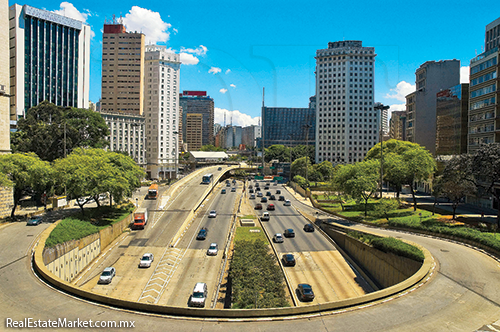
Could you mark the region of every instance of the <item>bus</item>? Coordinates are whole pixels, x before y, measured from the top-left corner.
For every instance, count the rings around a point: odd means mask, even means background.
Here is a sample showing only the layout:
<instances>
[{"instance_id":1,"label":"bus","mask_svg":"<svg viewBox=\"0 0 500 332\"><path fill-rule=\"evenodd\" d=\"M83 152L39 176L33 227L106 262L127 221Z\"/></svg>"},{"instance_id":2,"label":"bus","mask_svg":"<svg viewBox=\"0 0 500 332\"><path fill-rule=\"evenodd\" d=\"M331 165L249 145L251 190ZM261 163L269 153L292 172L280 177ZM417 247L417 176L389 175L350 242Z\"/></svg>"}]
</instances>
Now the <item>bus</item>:
<instances>
[{"instance_id":1,"label":"bus","mask_svg":"<svg viewBox=\"0 0 500 332\"><path fill-rule=\"evenodd\" d=\"M151 199L157 199L158 195L158 184L155 183L150 186L148 190L148 198Z\"/></svg>"},{"instance_id":2,"label":"bus","mask_svg":"<svg viewBox=\"0 0 500 332\"><path fill-rule=\"evenodd\" d=\"M213 178L213 174L208 173L210 174L205 174L202 179L202 184L210 184L212 182Z\"/></svg>"}]
</instances>

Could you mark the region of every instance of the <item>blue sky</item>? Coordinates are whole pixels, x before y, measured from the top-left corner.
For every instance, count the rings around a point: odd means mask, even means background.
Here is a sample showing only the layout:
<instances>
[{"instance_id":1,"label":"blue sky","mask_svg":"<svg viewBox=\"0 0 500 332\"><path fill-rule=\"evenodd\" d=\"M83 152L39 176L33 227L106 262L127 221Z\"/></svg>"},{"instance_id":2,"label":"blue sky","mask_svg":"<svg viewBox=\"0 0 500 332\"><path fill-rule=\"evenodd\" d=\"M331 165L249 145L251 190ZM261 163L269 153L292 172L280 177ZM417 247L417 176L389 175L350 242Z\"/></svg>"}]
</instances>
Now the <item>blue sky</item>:
<instances>
[{"instance_id":1,"label":"blue sky","mask_svg":"<svg viewBox=\"0 0 500 332\"><path fill-rule=\"evenodd\" d=\"M377 54L375 68L375 101L390 105L392 110L404 109L404 95L414 90L415 71L424 61L451 59L460 59L466 81L470 60L483 51L485 26L500 16L498 1L484 0L474 7L470 1L420 1L416 2L394 1L253 1L199 1L189 0L157 2L74 0L70 2L51 1L22 3L86 21L95 34L91 42L91 64L90 99L94 102L99 100L101 89L102 28L105 20L111 20L113 16L122 17L128 31L143 31L150 42L165 45L181 55L184 63L181 67L180 90L206 90L215 101L216 122L221 122L223 114L227 112L227 124L232 114L233 124L248 125L257 123L262 102L262 87L266 89L265 98L266 106L291 107L307 107L309 99L315 92L315 53L317 49L326 48L329 41L350 40L361 40L364 46L374 47Z\"/></svg>"}]
</instances>

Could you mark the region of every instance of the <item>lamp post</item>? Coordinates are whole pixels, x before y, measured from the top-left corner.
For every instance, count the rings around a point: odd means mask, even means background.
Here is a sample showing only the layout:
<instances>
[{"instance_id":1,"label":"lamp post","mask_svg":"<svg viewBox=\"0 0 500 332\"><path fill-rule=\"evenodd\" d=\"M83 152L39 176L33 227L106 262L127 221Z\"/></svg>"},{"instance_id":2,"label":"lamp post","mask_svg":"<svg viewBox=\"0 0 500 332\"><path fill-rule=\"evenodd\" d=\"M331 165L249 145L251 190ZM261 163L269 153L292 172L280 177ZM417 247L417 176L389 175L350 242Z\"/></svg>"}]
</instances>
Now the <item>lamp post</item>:
<instances>
[{"instance_id":1,"label":"lamp post","mask_svg":"<svg viewBox=\"0 0 500 332\"><path fill-rule=\"evenodd\" d=\"M306 160L305 158L306 166L306 183L308 183L308 145L309 129L313 126L309 124L306 124L302 126L307 130L305 130L306 140Z\"/></svg>"},{"instance_id":2,"label":"lamp post","mask_svg":"<svg viewBox=\"0 0 500 332\"><path fill-rule=\"evenodd\" d=\"M381 111L380 112L380 126L379 130L380 140L380 170L380 197L382 200L383 190L383 141L382 120L382 111L387 110L391 107L378 102L374 104L374 109Z\"/></svg>"}]
</instances>

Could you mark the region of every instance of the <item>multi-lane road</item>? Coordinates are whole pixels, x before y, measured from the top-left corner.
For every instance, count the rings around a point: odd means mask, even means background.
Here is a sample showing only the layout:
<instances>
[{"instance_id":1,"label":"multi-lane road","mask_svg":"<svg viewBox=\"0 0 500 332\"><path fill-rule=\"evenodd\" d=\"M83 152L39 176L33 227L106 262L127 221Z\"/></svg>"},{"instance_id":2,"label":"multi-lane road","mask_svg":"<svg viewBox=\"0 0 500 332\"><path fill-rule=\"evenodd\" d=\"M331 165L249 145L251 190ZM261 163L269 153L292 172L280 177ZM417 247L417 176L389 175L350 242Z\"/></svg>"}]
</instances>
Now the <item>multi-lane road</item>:
<instances>
[{"instance_id":1,"label":"multi-lane road","mask_svg":"<svg viewBox=\"0 0 500 332\"><path fill-rule=\"evenodd\" d=\"M237 329L243 331L287 329L329 331L444 331L473 331L500 318L500 267L497 261L469 247L433 238L398 232L374 230L385 234L410 240L428 248L438 264L435 273L429 282L409 294L385 303L334 315L324 315L314 318L289 321L269 321L220 323L204 320L182 320L165 317L132 313L86 302L58 292L38 280L31 270L29 248L41 231L46 228L47 223L33 228L17 223L0 228L0 308L4 321L1 328L5 330L5 318L20 320L25 318L42 319L52 319L65 318L69 320L86 319L116 321L120 320L133 321L139 330L160 331L170 330L187 331L199 330L214 331L222 329ZM160 233L156 225L152 230L153 245L144 240L146 233L137 231L129 243L122 242L117 249L117 257L108 256L111 263L129 259L136 271L139 257L143 250L160 247L160 243L169 243L173 236L168 230L169 236ZM188 240L207 221L202 212L204 206L178 244L178 249L203 250L192 245L202 245L195 240ZM178 285L193 271L198 272L196 268L179 266L170 281L172 286L177 272L181 273ZM265 223L265 227L276 224L276 231L282 232L285 227L290 227L287 220L280 221L277 209L275 219ZM216 191L206 204L206 212L211 208L210 204L219 204L218 199L230 199L234 193L228 192L225 197ZM157 222L171 225L179 220L164 220L160 217ZM287 241L293 239L285 239L283 252L294 252L295 248L285 247ZM293 226L298 233L305 220ZM192 183L191 192L196 192L199 183ZM154 269L144 269L145 274L153 273ZM125 282L128 277L122 274L122 280L116 283ZM206 243L220 240L209 238ZM212 224L208 234L214 234ZM222 221L218 219L209 221L216 223ZM176 202L182 194L178 191ZM365 226L354 225L360 230ZM177 210L183 209L180 202ZM297 232L296 240L301 241ZM131 247L139 247L135 252ZM293 205L300 204L292 200ZM146 274L144 281L149 280Z\"/></svg>"}]
</instances>

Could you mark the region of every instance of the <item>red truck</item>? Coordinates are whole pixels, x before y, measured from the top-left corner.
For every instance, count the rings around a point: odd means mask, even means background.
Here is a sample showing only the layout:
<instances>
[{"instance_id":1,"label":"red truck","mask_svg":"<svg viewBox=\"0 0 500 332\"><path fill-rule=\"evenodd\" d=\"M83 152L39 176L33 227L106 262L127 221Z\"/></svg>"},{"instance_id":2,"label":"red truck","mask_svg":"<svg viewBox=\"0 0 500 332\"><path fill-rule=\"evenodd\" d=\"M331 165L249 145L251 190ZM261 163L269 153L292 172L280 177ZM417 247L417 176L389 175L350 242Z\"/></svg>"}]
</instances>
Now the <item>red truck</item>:
<instances>
[{"instance_id":1,"label":"red truck","mask_svg":"<svg viewBox=\"0 0 500 332\"><path fill-rule=\"evenodd\" d=\"M148 219L148 215L147 210L148 209L142 208L139 209L138 208L134 214L133 230L134 229L144 229L146 224L147 224Z\"/></svg>"}]
</instances>

